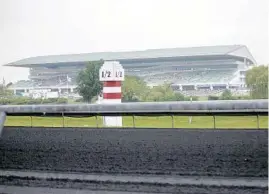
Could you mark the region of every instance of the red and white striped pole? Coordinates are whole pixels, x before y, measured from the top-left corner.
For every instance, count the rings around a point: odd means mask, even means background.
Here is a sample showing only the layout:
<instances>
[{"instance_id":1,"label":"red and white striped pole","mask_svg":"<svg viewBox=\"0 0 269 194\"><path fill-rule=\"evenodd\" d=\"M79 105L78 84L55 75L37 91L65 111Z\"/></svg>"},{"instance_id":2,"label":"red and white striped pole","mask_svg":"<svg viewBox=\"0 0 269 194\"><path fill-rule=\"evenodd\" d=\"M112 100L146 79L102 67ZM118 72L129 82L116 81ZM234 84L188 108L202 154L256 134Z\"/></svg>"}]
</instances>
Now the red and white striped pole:
<instances>
[{"instance_id":1,"label":"red and white striped pole","mask_svg":"<svg viewBox=\"0 0 269 194\"><path fill-rule=\"evenodd\" d=\"M103 102L106 103L112 103L110 104L117 103L121 103L121 81L104 81L103 86Z\"/></svg>"},{"instance_id":2,"label":"red and white striped pole","mask_svg":"<svg viewBox=\"0 0 269 194\"><path fill-rule=\"evenodd\" d=\"M103 98L101 103L104 104L114 104L121 103L121 96L122 98L121 91L121 82L124 81L124 70L119 62L115 61L110 61L112 62L105 62L101 68L99 73L100 79L103 83ZM105 116L103 120L105 126L114 126L121 127L122 125L122 118L121 116L113 117Z\"/></svg>"}]
</instances>

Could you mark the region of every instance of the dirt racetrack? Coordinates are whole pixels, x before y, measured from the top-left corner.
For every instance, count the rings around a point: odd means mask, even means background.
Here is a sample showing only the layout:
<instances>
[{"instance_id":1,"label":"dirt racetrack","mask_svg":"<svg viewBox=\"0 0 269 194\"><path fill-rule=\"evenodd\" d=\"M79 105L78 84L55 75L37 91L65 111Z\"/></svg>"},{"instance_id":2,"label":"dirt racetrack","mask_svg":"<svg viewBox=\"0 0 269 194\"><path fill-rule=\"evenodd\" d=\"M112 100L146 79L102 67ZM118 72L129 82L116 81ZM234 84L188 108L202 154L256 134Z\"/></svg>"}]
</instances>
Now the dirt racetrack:
<instances>
[{"instance_id":1,"label":"dirt racetrack","mask_svg":"<svg viewBox=\"0 0 269 194\"><path fill-rule=\"evenodd\" d=\"M268 174L268 157L267 144L268 135L267 130L192 130L162 129L108 129L34 128L27 128L5 127L0 142L0 170L21 170L38 171L83 173L120 174L131 175L153 175L186 176L225 177L234 177L267 178ZM10 184L6 179L1 178L1 184ZM255 188L258 194L263 190Z\"/></svg>"}]
</instances>

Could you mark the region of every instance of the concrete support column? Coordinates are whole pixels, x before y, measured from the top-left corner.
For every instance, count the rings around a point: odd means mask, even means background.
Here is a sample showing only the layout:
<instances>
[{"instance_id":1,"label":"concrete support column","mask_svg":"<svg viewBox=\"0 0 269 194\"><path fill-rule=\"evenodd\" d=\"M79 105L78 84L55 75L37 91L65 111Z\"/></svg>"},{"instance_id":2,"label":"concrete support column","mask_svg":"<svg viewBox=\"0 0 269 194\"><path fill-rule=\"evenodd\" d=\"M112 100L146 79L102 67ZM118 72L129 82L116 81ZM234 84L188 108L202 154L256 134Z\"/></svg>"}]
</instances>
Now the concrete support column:
<instances>
[{"instance_id":1,"label":"concrete support column","mask_svg":"<svg viewBox=\"0 0 269 194\"><path fill-rule=\"evenodd\" d=\"M244 60L244 65L247 65L247 61L245 57Z\"/></svg>"}]
</instances>

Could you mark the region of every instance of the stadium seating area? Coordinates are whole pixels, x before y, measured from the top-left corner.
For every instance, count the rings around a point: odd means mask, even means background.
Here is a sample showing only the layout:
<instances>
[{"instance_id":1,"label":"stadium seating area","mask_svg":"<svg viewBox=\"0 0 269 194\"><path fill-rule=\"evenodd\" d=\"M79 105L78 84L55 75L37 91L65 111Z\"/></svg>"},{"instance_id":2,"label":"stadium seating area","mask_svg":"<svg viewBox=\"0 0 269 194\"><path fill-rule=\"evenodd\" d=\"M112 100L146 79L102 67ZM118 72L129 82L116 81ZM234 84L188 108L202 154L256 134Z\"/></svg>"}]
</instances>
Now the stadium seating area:
<instances>
[{"instance_id":1,"label":"stadium seating area","mask_svg":"<svg viewBox=\"0 0 269 194\"><path fill-rule=\"evenodd\" d=\"M175 88L172 88L176 91L178 91L187 96L207 96L211 95L218 96L225 90L226 86L229 82L235 78L235 72L238 70L235 68L203 69L181 70L169 69L162 71L157 68L147 68L142 71L134 70L125 72L128 75L138 76L145 80L150 86L159 85L165 83L165 82L174 84ZM54 76L49 79L32 79L32 81L20 81L16 83L11 87L16 88L32 88L36 87L38 88L42 87L47 88L51 87L55 88L64 88L61 93L63 93L67 86L72 86L76 85L74 77L69 77L66 75L62 76ZM246 91L242 90L235 90L231 91L236 95L243 95L247 93ZM211 84L216 84L213 86L213 90L209 89ZM198 84L199 88L196 90L195 84ZM184 86L180 87L181 83Z\"/></svg>"},{"instance_id":2,"label":"stadium seating area","mask_svg":"<svg viewBox=\"0 0 269 194\"><path fill-rule=\"evenodd\" d=\"M11 88L25 88L23 87L27 88L36 86L37 85L33 82L28 80L21 80L17 82L12 85Z\"/></svg>"},{"instance_id":3,"label":"stadium seating area","mask_svg":"<svg viewBox=\"0 0 269 194\"><path fill-rule=\"evenodd\" d=\"M44 86L60 86L58 87L63 86L72 85L76 83L70 82L66 81L68 80L62 80L60 81L56 79L52 80L54 79L51 80L42 80L42 82L36 82L37 85L41 87Z\"/></svg>"},{"instance_id":4,"label":"stadium seating area","mask_svg":"<svg viewBox=\"0 0 269 194\"><path fill-rule=\"evenodd\" d=\"M191 71L171 72L167 72L163 73L159 72L154 73L150 73L145 76L143 75L139 75L148 83L154 84L155 83L166 82L178 84L185 84L206 83L227 83L232 80L234 72L237 70L235 69L229 69L227 70L195 70Z\"/></svg>"},{"instance_id":5,"label":"stadium seating area","mask_svg":"<svg viewBox=\"0 0 269 194\"><path fill-rule=\"evenodd\" d=\"M191 90L181 91L177 91L179 92L186 96L198 96L202 97L205 96L203 97L210 96L219 96L223 93L225 89L216 89L212 90L208 89L200 89L198 90ZM249 91L244 89L230 89L231 93L235 96L241 96L248 95L249 93Z\"/></svg>"},{"instance_id":6,"label":"stadium seating area","mask_svg":"<svg viewBox=\"0 0 269 194\"><path fill-rule=\"evenodd\" d=\"M67 80L63 80L59 81L58 79L47 79L45 80L36 80L38 81L22 80L17 82L12 85L12 88L22 88L41 87L49 87L54 86L58 87L70 85L74 85L76 84L73 80L72 78L71 81L67 82Z\"/></svg>"},{"instance_id":7,"label":"stadium seating area","mask_svg":"<svg viewBox=\"0 0 269 194\"><path fill-rule=\"evenodd\" d=\"M224 90L224 89L213 90L207 89L201 89L197 90L191 90L181 91L179 92L186 96L211 96L209 95L214 96L220 96Z\"/></svg>"}]
</instances>

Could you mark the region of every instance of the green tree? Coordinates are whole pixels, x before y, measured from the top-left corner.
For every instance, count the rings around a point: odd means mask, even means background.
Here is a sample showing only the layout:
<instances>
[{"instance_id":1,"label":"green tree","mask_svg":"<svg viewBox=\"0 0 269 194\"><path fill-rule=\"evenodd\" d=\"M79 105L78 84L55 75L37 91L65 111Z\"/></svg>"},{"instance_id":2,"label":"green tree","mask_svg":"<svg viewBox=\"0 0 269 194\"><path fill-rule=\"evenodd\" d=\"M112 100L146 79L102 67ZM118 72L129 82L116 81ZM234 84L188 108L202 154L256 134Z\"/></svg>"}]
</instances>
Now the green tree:
<instances>
[{"instance_id":1,"label":"green tree","mask_svg":"<svg viewBox=\"0 0 269 194\"><path fill-rule=\"evenodd\" d=\"M0 84L0 98L3 97L1 98L5 97L9 97L13 95L13 92L10 90L8 90L8 86L12 85L9 83L6 87L4 84Z\"/></svg>"},{"instance_id":2,"label":"green tree","mask_svg":"<svg viewBox=\"0 0 269 194\"><path fill-rule=\"evenodd\" d=\"M268 97L268 66L258 66L251 69L246 72L246 83L249 88L250 88L251 92L250 94L252 98L257 99L267 99Z\"/></svg>"},{"instance_id":3,"label":"green tree","mask_svg":"<svg viewBox=\"0 0 269 194\"><path fill-rule=\"evenodd\" d=\"M125 76L125 79L122 86L122 95L123 93L122 100L124 102L133 102L142 101L144 97L148 92L150 88L147 86L146 82L141 79L141 78L134 76Z\"/></svg>"},{"instance_id":4,"label":"green tree","mask_svg":"<svg viewBox=\"0 0 269 194\"><path fill-rule=\"evenodd\" d=\"M168 83L165 83L165 84L154 87L153 87L147 95L145 99L145 101L183 101L185 99L183 95L179 93L175 93L171 87L172 86Z\"/></svg>"},{"instance_id":5,"label":"green tree","mask_svg":"<svg viewBox=\"0 0 269 194\"><path fill-rule=\"evenodd\" d=\"M79 73L77 79L77 89L78 93L82 96L84 101L89 102L96 96L99 95L102 89L102 84L99 80L99 70L103 62L101 59L100 61L92 62L89 63L85 69L80 72Z\"/></svg>"},{"instance_id":6,"label":"green tree","mask_svg":"<svg viewBox=\"0 0 269 194\"><path fill-rule=\"evenodd\" d=\"M220 100L233 100L234 98L230 90L226 89L227 90L224 90L220 97Z\"/></svg>"}]
</instances>

